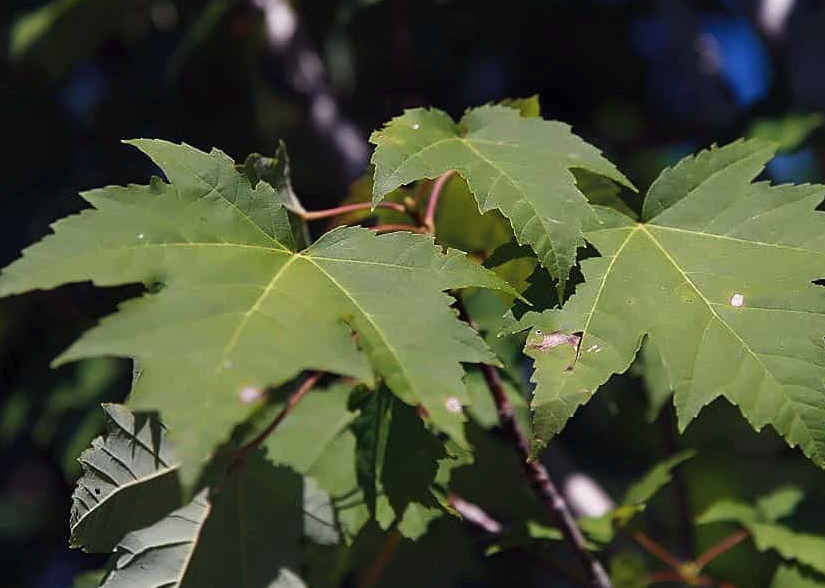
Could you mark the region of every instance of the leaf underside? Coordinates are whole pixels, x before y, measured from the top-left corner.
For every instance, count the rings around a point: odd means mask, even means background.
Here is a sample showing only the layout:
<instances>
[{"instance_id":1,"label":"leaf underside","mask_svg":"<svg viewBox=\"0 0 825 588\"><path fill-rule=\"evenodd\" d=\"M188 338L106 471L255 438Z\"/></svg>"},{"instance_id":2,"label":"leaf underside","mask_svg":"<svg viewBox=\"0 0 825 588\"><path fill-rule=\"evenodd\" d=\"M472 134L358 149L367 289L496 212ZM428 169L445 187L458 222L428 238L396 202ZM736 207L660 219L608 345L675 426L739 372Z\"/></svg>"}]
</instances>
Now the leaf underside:
<instances>
[{"instance_id":1,"label":"leaf underside","mask_svg":"<svg viewBox=\"0 0 825 588\"><path fill-rule=\"evenodd\" d=\"M154 415L132 413L120 405L108 404L103 406L106 415L108 432L105 438L97 438L79 458L84 472L75 489L70 516L71 541L72 547L81 547L88 552L105 553L111 552L119 540L128 532L147 526L181 505L181 492L175 472L177 465L172 448L166 439L166 430Z\"/></svg>"},{"instance_id":2,"label":"leaf underside","mask_svg":"<svg viewBox=\"0 0 825 588\"><path fill-rule=\"evenodd\" d=\"M300 560L300 540L303 534L305 516L302 509L303 495L300 478L285 468L276 468L265 461L260 452L232 470L214 492L202 491L187 505L177 510L150 526L127 534L117 546L114 566L102 584L103 588L149 588L159 586L182 588L214 588L239 585L251 588L297 588L305 586L296 573Z\"/></svg>"}]
</instances>

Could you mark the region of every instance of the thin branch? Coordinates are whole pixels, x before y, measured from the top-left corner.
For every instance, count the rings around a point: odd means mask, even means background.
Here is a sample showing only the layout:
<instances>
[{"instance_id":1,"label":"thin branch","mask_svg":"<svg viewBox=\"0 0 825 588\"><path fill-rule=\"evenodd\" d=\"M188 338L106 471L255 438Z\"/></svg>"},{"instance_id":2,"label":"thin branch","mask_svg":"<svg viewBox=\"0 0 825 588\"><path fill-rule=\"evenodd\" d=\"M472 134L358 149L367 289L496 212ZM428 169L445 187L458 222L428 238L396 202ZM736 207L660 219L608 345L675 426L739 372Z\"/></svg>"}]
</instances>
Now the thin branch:
<instances>
[{"instance_id":1,"label":"thin branch","mask_svg":"<svg viewBox=\"0 0 825 588\"><path fill-rule=\"evenodd\" d=\"M746 530L742 529L728 536L704 552L695 560L695 564L701 569L708 565L712 561L738 544L750 537L750 533Z\"/></svg>"},{"instance_id":2,"label":"thin branch","mask_svg":"<svg viewBox=\"0 0 825 588\"><path fill-rule=\"evenodd\" d=\"M659 583L683 583L685 580L679 572L669 571L661 571L651 574L648 579L648 584L651 585Z\"/></svg>"},{"instance_id":3,"label":"thin branch","mask_svg":"<svg viewBox=\"0 0 825 588\"><path fill-rule=\"evenodd\" d=\"M499 419L500 427L518 452L523 469L531 483L536 494L552 519L556 520L564 538L579 563L586 573L590 584L595 588L611 588L612 584L604 567L586 547L584 537L575 520L563 496L554 483L542 463L531 459L529 442L518 425L512 405L504 390L498 370L493 366L486 364L479 364L485 381L493 397ZM462 319L477 330L478 326L469 315L461 300L457 299L456 306Z\"/></svg>"},{"instance_id":4,"label":"thin branch","mask_svg":"<svg viewBox=\"0 0 825 588\"><path fill-rule=\"evenodd\" d=\"M383 547L371 565L363 575L358 583L359 588L370 588L377 583L384 570L396 552L400 544L401 534L397 529L393 529L389 534Z\"/></svg>"},{"instance_id":5,"label":"thin branch","mask_svg":"<svg viewBox=\"0 0 825 588\"><path fill-rule=\"evenodd\" d=\"M241 458L259 445L273 432L300 401L315 385L325 373L319 371L312 374L307 378L289 398L286 404L267 427L251 440L234 451Z\"/></svg>"},{"instance_id":6,"label":"thin branch","mask_svg":"<svg viewBox=\"0 0 825 588\"><path fill-rule=\"evenodd\" d=\"M651 554L671 568L675 572L681 576L682 562L666 549L642 532L635 530L628 530L629 533L635 541Z\"/></svg>"},{"instance_id":7,"label":"thin branch","mask_svg":"<svg viewBox=\"0 0 825 588\"><path fill-rule=\"evenodd\" d=\"M413 225L399 224L384 224L368 228L376 232L405 231L425 234L429 232L422 227L418 227Z\"/></svg>"},{"instance_id":8,"label":"thin branch","mask_svg":"<svg viewBox=\"0 0 825 588\"><path fill-rule=\"evenodd\" d=\"M303 219L309 221L338 216L351 212L364 210L369 211L373 210L373 205L368 202L363 203L357 203L339 206L334 208L315 211L308 211L300 214ZM402 213L408 213L403 205L394 202L382 201L375 205L375 208L387 208Z\"/></svg>"},{"instance_id":9,"label":"thin branch","mask_svg":"<svg viewBox=\"0 0 825 588\"><path fill-rule=\"evenodd\" d=\"M674 583L687 584L691 586L704 586L712 588L737 588L731 585L717 582L708 576L700 575L690 579L686 578L681 573L670 571L660 571L650 575L648 579L648 584L652 585L660 583Z\"/></svg>"},{"instance_id":10,"label":"thin branch","mask_svg":"<svg viewBox=\"0 0 825 588\"><path fill-rule=\"evenodd\" d=\"M423 225L430 233L434 232L434 219L437 206L442 190L454 173L452 170L444 173L438 177L433 186L429 199L423 221Z\"/></svg>"},{"instance_id":11,"label":"thin branch","mask_svg":"<svg viewBox=\"0 0 825 588\"><path fill-rule=\"evenodd\" d=\"M609 588L611 583L605 569L585 545L585 539L563 497L553 482L544 466L539 461L530 461L530 450L528 441L518 426L512 406L504 391L498 370L494 367L486 364L481 364L481 369L495 402L502 430L509 438L521 457L522 466L534 489L549 515L558 522L565 540L586 573L591 584L597 588Z\"/></svg>"}]
</instances>

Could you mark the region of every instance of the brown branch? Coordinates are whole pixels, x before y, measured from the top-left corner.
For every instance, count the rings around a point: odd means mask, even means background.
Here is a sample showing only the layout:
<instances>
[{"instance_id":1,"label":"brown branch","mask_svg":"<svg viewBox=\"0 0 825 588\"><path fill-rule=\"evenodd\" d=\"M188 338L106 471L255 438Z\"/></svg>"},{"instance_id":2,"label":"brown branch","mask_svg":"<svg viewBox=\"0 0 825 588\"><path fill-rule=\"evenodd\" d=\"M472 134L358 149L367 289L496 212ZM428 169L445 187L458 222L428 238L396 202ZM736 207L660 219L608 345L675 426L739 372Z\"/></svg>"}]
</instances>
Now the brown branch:
<instances>
[{"instance_id":1,"label":"brown branch","mask_svg":"<svg viewBox=\"0 0 825 588\"><path fill-rule=\"evenodd\" d=\"M376 232L405 231L417 233L427 233L428 231L422 227L418 227L413 225L397 224L384 224L372 227L368 227L372 230Z\"/></svg>"},{"instance_id":2,"label":"brown branch","mask_svg":"<svg viewBox=\"0 0 825 588\"><path fill-rule=\"evenodd\" d=\"M364 203L357 203L339 206L334 208L315 211L308 211L299 214L303 219L309 221L338 216L351 212L365 210L372 211L373 207L371 203L366 202ZM403 205L393 202L383 201L376 204L374 208L385 208L394 210L401 213L406 213L407 211Z\"/></svg>"},{"instance_id":3,"label":"brown branch","mask_svg":"<svg viewBox=\"0 0 825 588\"><path fill-rule=\"evenodd\" d=\"M452 170L444 173L438 177L433 186L429 199L423 221L423 225L429 233L434 233L434 219L437 206L442 190L454 173Z\"/></svg>"},{"instance_id":4,"label":"brown branch","mask_svg":"<svg viewBox=\"0 0 825 588\"><path fill-rule=\"evenodd\" d=\"M746 530L742 529L730 535L711 547L703 553L695 560L695 564L701 569L708 565L713 560L749 537L750 533Z\"/></svg>"},{"instance_id":5,"label":"brown branch","mask_svg":"<svg viewBox=\"0 0 825 588\"><path fill-rule=\"evenodd\" d=\"M511 403L504 390L498 370L493 366L486 364L479 364L485 381L493 397L499 419L500 428L514 446L521 459L522 467L536 494L552 519L557 521L565 541L573 552L574 556L586 573L590 584L595 588L612 588L608 574L602 565L586 547L584 537L575 520L563 496L550 477L546 469L539 461L531 460L529 443L519 426ZM478 326L469 315L461 300L457 298L456 306L462 319L477 330Z\"/></svg>"},{"instance_id":6,"label":"brown branch","mask_svg":"<svg viewBox=\"0 0 825 588\"><path fill-rule=\"evenodd\" d=\"M358 583L358 588L370 588L376 584L384 570L393 557L399 546L401 538L401 534L397 529L393 529L389 534L383 547L371 565L363 575Z\"/></svg>"},{"instance_id":7,"label":"brown branch","mask_svg":"<svg viewBox=\"0 0 825 588\"><path fill-rule=\"evenodd\" d=\"M629 530L628 532L635 541L651 554L671 568L675 572L681 576L681 570L683 566L683 562L658 543L639 530Z\"/></svg>"},{"instance_id":8,"label":"brown branch","mask_svg":"<svg viewBox=\"0 0 825 588\"><path fill-rule=\"evenodd\" d=\"M586 573L590 584L597 588L609 588L611 583L605 569L585 545L585 539L563 497L553 482L544 466L539 461L530 461L530 450L528 441L518 426L512 406L504 391L498 370L494 367L486 364L481 364L481 369L487 384L493 396L497 409L501 428L519 453L524 471L531 483L538 497L551 517L558 522L564 538L579 563Z\"/></svg>"},{"instance_id":9,"label":"brown branch","mask_svg":"<svg viewBox=\"0 0 825 588\"><path fill-rule=\"evenodd\" d=\"M683 583L684 579L680 573L667 570L669 571L661 571L651 574L648 579L648 584L652 585L654 584L667 582L670 583Z\"/></svg>"},{"instance_id":10,"label":"brown branch","mask_svg":"<svg viewBox=\"0 0 825 588\"><path fill-rule=\"evenodd\" d=\"M284 419L297 405L300 401L315 385L325 373L318 371L310 375L291 395L284 406L268 426L251 440L233 451L239 458L243 457L262 443L280 424Z\"/></svg>"}]
</instances>

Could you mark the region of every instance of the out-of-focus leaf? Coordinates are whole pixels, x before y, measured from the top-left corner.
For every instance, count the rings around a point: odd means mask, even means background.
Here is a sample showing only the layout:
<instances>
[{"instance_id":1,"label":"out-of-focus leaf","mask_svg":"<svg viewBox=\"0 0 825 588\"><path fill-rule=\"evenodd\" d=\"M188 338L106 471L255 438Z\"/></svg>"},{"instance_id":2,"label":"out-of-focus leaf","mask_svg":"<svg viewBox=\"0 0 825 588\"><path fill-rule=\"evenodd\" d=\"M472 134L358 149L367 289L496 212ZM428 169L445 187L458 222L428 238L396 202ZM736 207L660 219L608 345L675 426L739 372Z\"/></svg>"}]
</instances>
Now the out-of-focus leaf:
<instances>
[{"instance_id":1,"label":"out-of-focus leaf","mask_svg":"<svg viewBox=\"0 0 825 588\"><path fill-rule=\"evenodd\" d=\"M803 144L810 134L823 125L825 118L821 113L810 113L806 114L796 113L773 119L764 118L753 121L745 136L777 142L779 151L793 151Z\"/></svg>"},{"instance_id":2,"label":"out-of-focus leaf","mask_svg":"<svg viewBox=\"0 0 825 588\"><path fill-rule=\"evenodd\" d=\"M185 36L167 62L167 76L171 79L177 78L186 63L215 31L223 21L230 11L238 4L240 0L209 0L195 20L186 30Z\"/></svg>"},{"instance_id":3,"label":"out-of-focus leaf","mask_svg":"<svg viewBox=\"0 0 825 588\"><path fill-rule=\"evenodd\" d=\"M89 571L78 575L74 578L74 582L71 588L97 588L101 583L104 577L105 573L104 571Z\"/></svg>"},{"instance_id":4,"label":"out-of-focus leaf","mask_svg":"<svg viewBox=\"0 0 825 588\"><path fill-rule=\"evenodd\" d=\"M695 451L684 451L656 464L641 478L628 487L621 502L610 511L598 517L579 518L578 523L587 537L600 544L609 544L615 537L616 529L626 526L636 515L645 510L649 501L659 490L672 481L672 470L695 455Z\"/></svg>"},{"instance_id":5,"label":"out-of-focus leaf","mask_svg":"<svg viewBox=\"0 0 825 588\"><path fill-rule=\"evenodd\" d=\"M647 588L649 585L649 573L644 558L638 554L632 553L622 553L611 558L610 563L610 578L613 584L614 588Z\"/></svg>"},{"instance_id":6,"label":"out-of-focus leaf","mask_svg":"<svg viewBox=\"0 0 825 588\"><path fill-rule=\"evenodd\" d=\"M799 566L784 564L778 567L769 588L822 588L825 584L825 575L818 574L810 570L804 570Z\"/></svg>"},{"instance_id":7,"label":"out-of-focus leaf","mask_svg":"<svg viewBox=\"0 0 825 588\"><path fill-rule=\"evenodd\" d=\"M13 60L30 62L49 74L52 79L58 80L70 71L74 65L86 57L106 38L119 32L122 26L137 31L140 27L136 22L145 17L146 4L130 0L112 2L105 0L53 0L17 18L11 29L9 53Z\"/></svg>"},{"instance_id":8,"label":"out-of-focus leaf","mask_svg":"<svg viewBox=\"0 0 825 588\"><path fill-rule=\"evenodd\" d=\"M759 551L776 550L785 560L795 560L821 573L825 573L825 535L816 535L796 531L784 524L777 522L782 518L792 514L804 495L796 488L783 488L757 500L755 505L743 502L724 500L714 504L697 519L697 524L706 524L720 522L735 522L745 527L751 534L754 544Z\"/></svg>"},{"instance_id":9,"label":"out-of-focus leaf","mask_svg":"<svg viewBox=\"0 0 825 588\"><path fill-rule=\"evenodd\" d=\"M512 229L508 221L496 210L490 210L482 214L477 203L466 182L459 175L450 178L442 190L436 211L435 219L436 239L443 245L456 248L471 253L478 253L484 258L497 248L513 239Z\"/></svg>"},{"instance_id":10,"label":"out-of-focus leaf","mask_svg":"<svg viewBox=\"0 0 825 588\"><path fill-rule=\"evenodd\" d=\"M677 454L657 464L651 469L644 476L629 487L626 492L622 501L622 505L641 507L652 498L655 493L672 481L672 475L673 469L696 455L695 451L689 450Z\"/></svg>"}]
</instances>

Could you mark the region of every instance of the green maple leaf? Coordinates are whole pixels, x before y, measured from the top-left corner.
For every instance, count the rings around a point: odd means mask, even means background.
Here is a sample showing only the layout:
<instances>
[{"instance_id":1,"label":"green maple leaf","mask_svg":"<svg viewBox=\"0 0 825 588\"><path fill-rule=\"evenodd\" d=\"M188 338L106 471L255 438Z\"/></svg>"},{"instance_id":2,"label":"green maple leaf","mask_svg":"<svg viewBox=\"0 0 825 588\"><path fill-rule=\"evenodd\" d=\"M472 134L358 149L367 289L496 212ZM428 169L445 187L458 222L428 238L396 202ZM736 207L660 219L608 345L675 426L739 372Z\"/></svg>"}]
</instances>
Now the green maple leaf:
<instances>
[{"instance_id":1,"label":"green maple leaf","mask_svg":"<svg viewBox=\"0 0 825 588\"><path fill-rule=\"evenodd\" d=\"M468 111L457 124L443 111L419 108L407 111L401 116L391 120L384 129L375 132L370 139L376 146L372 161L375 166L373 205L397 187L422 178L432 178L453 169L466 180L482 213L496 209L509 219L519 244L529 244L543 265L559 280L561 290L576 259L576 249L584 244L583 228L599 223L594 211L578 188L571 168L581 168L603 175L632 188L632 184L592 146L570 132L569 125L533 117L523 118L518 110L502 105L480 107Z\"/></svg>"},{"instance_id":2,"label":"green maple leaf","mask_svg":"<svg viewBox=\"0 0 825 588\"><path fill-rule=\"evenodd\" d=\"M89 356L108 355L135 357L140 371L129 404L134 408L157 409L173 433L186 484L192 483L202 461L250 411L256 390L284 383L307 369L323 370L371 382L376 372L402 401L425 406L438 428L461 440L464 416L450 407L467 403L461 363L497 361L469 326L458 320L445 289L475 286L513 290L491 272L468 260L462 252L437 248L431 238L404 232L379 236L364 228L343 228L331 231L305 250L296 253L284 196L262 181L253 187L222 151L204 153L189 146L149 140L131 142L155 160L171 183L154 178L149 186L108 187L82 194L95 208L55 223L55 233L32 247L0 276L0 296L88 280L99 286L143 282L151 292L128 303L83 336L56 360L57 364Z\"/></svg>"},{"instance_id":3,"label":"green maple leaf","mask_svg":"<svg viewBox=\"0 0 825 588\"><path fill-rule=\"evenodd\" d=\"M562 309L526 314L515 328L538 327L542 333L529 336L526 352L536 360L534 452L539 450L611 374L624 372L631 364L645 335L655 345L664 368L659 372L673 392L681 429L685 429L705 405L722 395L737 406L756 429L770 423L792 446L799 445L807 457L825 467L825 344L825 291L811 282L825 275L825 215L814 211L825 193L821 186L771 186L765 182L751 183L775 151L771 144L752 139L705 151L663 172L646 197L640 223L613 209L600 208L603 224L586 235L602 256L581 263L586 280Z\"/></svg>"}]
</instances>

